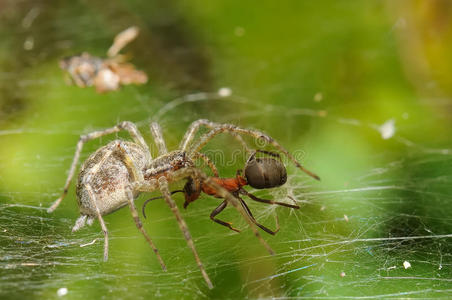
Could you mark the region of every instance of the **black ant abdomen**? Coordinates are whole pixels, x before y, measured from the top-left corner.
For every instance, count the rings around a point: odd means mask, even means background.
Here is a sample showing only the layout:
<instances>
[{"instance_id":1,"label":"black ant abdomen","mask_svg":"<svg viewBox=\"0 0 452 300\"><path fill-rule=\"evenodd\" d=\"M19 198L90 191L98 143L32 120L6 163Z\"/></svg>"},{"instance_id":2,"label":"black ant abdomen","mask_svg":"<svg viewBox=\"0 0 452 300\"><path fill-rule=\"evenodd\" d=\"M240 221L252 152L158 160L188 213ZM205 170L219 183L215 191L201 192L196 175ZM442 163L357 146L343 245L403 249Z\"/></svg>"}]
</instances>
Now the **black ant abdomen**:
<instances>
[{"instance_id":1,"label":"black ant abdomen","mask_svg":"<svg viewBox=\"0 0 452 300\"><path fill-rule=\"evenodd\" d=\"M282 161L273 158L267 157L257 158L252 156L248 161L245 167L244 174L247 181L250 186L257 189L262 189L278 187L286 183L287 179L287 174L286 169Z\"/></svg>"}]
</instances>

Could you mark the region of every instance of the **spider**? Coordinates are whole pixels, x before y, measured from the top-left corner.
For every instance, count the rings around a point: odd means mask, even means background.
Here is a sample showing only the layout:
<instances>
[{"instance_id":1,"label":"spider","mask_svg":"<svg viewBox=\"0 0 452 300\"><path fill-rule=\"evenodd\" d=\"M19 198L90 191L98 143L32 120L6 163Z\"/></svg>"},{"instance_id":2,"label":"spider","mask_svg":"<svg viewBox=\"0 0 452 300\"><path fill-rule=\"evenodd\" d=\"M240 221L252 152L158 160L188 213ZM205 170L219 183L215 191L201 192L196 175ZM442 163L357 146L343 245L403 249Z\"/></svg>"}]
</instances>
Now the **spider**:
<instances>
[{"instance_id":1,"label":"spider","mask_svg":"<svg viewBox=\"0 0 452 300\"><path fill-rule=\"evenodd\" d=\"M136 69L131 63L125 63L125 57L118 54L120 50L133 40L135 39L139 32L138 27L130 27L119 33L115 38L113 44L107 52L108 58L104 59L99 57L93 56L88 53L84 52L80 55L77 55L65 58L60 61L60 66L63 70L67 71L70 77L75 84L80 87L95 86L98 93L113 91L119 89L120 85L135 84L143 84L147 82L147 77L145 73Z\"/></svg>"},{"instance_id":2,"label":"spider","mask_svg":"<svg viewBox=\"0 0 452 300\"><path fill-rule=\"evenodd\" d=\"M247 160L244 170L244 178L241 174L243 170L237 170L235 177L229 178L220 178L217 169L210 165L214 175L211 179L220 186L224 188L240 201L240 203L253 223L268 233L274 235L279 231L279 226L277 222L277 229L274 231L258 223L255 219L246 203L239 195L244 195L255 201L261 202L269 204L274 204L296 209L300 209L298 205L293 205L281 202L273 201L259 198L252 194L246 191L243 187L247 185L257 189L264 189L278 187L284 184L287 180L287 172L279 154L272 152L260 150L255 150ZM196 200L200 197L201 192L218 198L222 198L216 189L189 178L183 189L172 191L171 194L179 192L184 193L185 198L184 209L192 202ZM226 208L228 203L225 199L218 207L214 209L210 215L211 220L232 230L240 233L240 230L232 227L232 223L214 218ZM142 209L143 215L146 219L145 208L150 201L163 198L160 196L146 200L143 204ZM264 157L265 158L256 158L256 153L261 153L272 156L272 158ZM278 160L273 158L277 156Z\"/></svg>"},{"instance_id":3,"label":"spider","mask_svg":"<svg viewBox=\"0 0 452 300\"><path fill-rule=\"evenodd\" d=\"M143 235L154 252L163 270L167 269L156 247L143 227L134 203L140 193L159 190L176 218L188 246L192 252L203 277L209 288L213 288L212 283L198 255L193 241L186 224L169 190L168 183L189 179L199 182L203 186L214 188L217 195L236 208L247 222L254 233L270 254L274 252L261 236L254 224L237 198L195 166L194 159L206 158L200 151L211 139L220 134L226 132L231 134L244 144L241 135L247 135L258 139L262 139L284 154L300 169L315 179L319 179L318 176L303 168L300 164L290 153L271 137L257 130L246 129L230 124L219 124L202 119L193 122L189 127L180 144L179 149L168 152L160 127L155 121L150 124L150 130L158 150L158 156L153 159L147 144L135 125L131 122L125 121L105 130L96 131L81 136L77 144L75 153L62 194L48 209L49 213L55 210L67 194L71 182L84 144L89 141L110 134L124 130L129 133L133 141L128 141L117 139L101 147L89 156L82 165L79 173L76 191L80 214L72 229L73 233L87 224L91 225L97 217L104 235L104 261L108 260L108 231L103 217L123 207L128 205L137 228ZM196 139L196 134L201 127L205 127L210 130Z\"/></svg>"}]
</instances>

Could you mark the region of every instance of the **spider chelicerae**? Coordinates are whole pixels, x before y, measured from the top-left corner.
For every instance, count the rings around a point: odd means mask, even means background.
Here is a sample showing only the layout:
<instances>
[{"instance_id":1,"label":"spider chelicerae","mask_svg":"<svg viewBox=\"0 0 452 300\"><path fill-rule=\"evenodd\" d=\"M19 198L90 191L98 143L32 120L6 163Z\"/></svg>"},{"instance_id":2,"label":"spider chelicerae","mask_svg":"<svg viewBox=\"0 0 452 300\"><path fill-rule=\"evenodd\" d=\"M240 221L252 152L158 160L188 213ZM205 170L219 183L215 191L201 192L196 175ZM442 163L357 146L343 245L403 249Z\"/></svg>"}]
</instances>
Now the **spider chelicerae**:
<instances>
[{"instance_id":1,"label":"spider chelicerae","mask_svg":"<svg viewBox=\"0 0 452 300\"><path fill-rule=\"evenodd\" d=\"M249 150L241 136L245 135L263 140L285 155L300 169L315 179L320 178L304 168L290 153L271 137L257 130L246 129L230 124L221 124L202 119L193 122L189 127L180 144L179 149L168 152L160 127L155 121L150 124L150 130L158 150L158 157L152 158L149 147L133 122L124 121L113 127L100 131L96 131L80 137L64 188L62 195L53 203L48 212L54 211L66 195L71 182L84 144L91 140L123 130L128 131L133 141L115 140L100 148L88 157L82 165L79 174L76 192L80 211L80 215L72 229L73 233L87 224L91 225L97 217L104 234L104 260L108 260L108 231L104 221L103 216L111 213L123 207L128 205L137 228L143 235L156 255L164 271L166 267L158 250L143 227L134 202L140 193L159 190L175 216L185 239L194 256L201 273L209 288L213 288L212 283L198 255L187 226L169 190L169 183L185 180L193 180L205 186L209 186L215 190L217 195L236 208L250 226L255 235L271 254L275 253L261 236L253 222L237 198L200 169L196 167L194 161L198 159L204 159L210 167L214 164L200 151L213 137L225 132L231 134ZM196 135L201 127L205 127L210 130L196 139Z\"/></svg>"}]
</instances>

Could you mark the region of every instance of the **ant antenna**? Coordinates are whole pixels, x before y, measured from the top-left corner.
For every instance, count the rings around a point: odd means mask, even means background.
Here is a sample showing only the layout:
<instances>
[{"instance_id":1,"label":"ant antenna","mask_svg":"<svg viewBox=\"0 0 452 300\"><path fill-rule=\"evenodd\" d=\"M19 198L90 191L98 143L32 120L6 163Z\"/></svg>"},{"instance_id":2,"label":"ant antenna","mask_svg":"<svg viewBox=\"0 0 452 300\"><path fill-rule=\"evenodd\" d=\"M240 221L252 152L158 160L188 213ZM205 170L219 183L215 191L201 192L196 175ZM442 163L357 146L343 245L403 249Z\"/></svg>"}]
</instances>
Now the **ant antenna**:
<instances>
[{"instance_id":1,"label":"ant antenna","mask_svg":"<svg viewBox=\"0 0 452 300\"><path fill-rule=\"evenodd\" d=\"M143 203L142 210L143 217L146 219L145 208L148 202L158 199L162 199L165 197L161 196L157 196L159 197L154 197L147 200ZM176 191L172 191L171 194L172 195L178 192L182 192L182 193L185 191L181 190L174 190Z\"/></svg>"}]
</instances>

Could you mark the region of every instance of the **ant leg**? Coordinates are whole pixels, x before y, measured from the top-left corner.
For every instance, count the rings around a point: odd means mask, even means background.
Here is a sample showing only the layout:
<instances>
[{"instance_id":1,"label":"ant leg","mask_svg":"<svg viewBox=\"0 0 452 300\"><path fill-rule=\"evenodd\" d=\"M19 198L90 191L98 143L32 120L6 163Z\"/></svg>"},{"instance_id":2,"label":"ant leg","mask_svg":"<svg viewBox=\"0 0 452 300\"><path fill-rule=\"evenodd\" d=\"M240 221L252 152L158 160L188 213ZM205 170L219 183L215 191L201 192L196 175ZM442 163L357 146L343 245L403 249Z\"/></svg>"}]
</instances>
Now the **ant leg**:
<instances>
[{"instance_id":1,"label":"ant leg","mask_svg":"<svg viewBox=\"0 0 452 300\"><path fill-rule=\"evenodd\" d=\"M132 216L135 222L137 228L143 235L154 252L163 270L166 271L166 267L160 255L158 250L147 233L143 227L134 203L133 200L134 200L132 192L129 187L126 191L128 202Z\"/></svg>"},{"instance_id":2,"label":"ant leg","mask_svg":"<svg viewBox=\"0 0 452 300\"><path fill-rule=\"evenodd\" d=\"M232 230L238 232L240 232L240 230L232 227L232 223L223 221L216 218L214 217L223 211L226 207L227 205L227 201L225 200L216 208L211 212L210 217L211 220Z\"/></svg>"},{"instance_id":3,"label":"ant leg","mask_svg":"<svg viewBox=\"0 0 452 300\"><path fill-rule=\"evenodd\" d=\"M89 141L110 134L118 132L122 130L128 131L134 141L144 148L149 153L149 149L140 133L137 128L132 122L124 121L115 126L101 131L97 131L89 133L90 134L80 136L80 138L77 144L75 153L63 191L62 195L46 210L50 213L56 209L67 194L69 186L71 182L74 175L77 164L84 144Z\"/></svg>"},{"instance_id":4,"label":"ant leg","mask_svg":"<svg viewBox=\"0 0 452 300\"><path fill-rule=\"evenodd\" d=\"M89 195L89 199L91 200L92 204L96 211L96 214L104 234L104 261L108 261L108 244L109 246L108 239L108 231L97 204L95 193L94 193L90 184L87 184L86 187L87 190Z\"/></svg>"},{"instance_id":5,"label":"ant leg","mask_svg":"<svg viewBox=\"0 0 452 300\"><path fill-rule=\"evenodd\" d=\"M252 220L254 224L259 227L266 232L272 235L274 235L280 230L279 223L280 222L276 221L276 225L277 227L275 231L273 231L265 226L258 223L255 219L246 203L242 200L244 199L239 198L242 205L246 211L251 220ZM276 219L277 221L277 216Z\"/></svg>"},{"instance_id":6,"label":"ant leg","mask_svg":"<svg viewBox=\"0 0 452 300\"><path fill-rule=\"evenodd\" d=\"M292 208L297 209L301 208L297 205L288 204L283 202L279 202L265 199L259 198L248 192L243 189L239 191L241 192L241 193L247 196L251 199L255 201L270 204L274 204L278 205Z\"/></svg>"},{"instance_id":7,"label":"ant leg","mask_svg":"<svg viewBox=\"0 0 452 300\"><path fill-rule=\"evenodd\" d=\"M260 242L267 250L273 256L274 252L265 240L263 239L255 225L250 219L243 207L241 205L239 200L233 195L223 187L218 184L200 170L196 168L190 168L186 168L180 169L171 173L169 177L172 182L183 179L189 177L195 178L205 184L216 190L218 197L224 199L236 209L242 216L248 224L256 237ZM163 177L160 177L159 180L167 180Z\"/></svg>"},{"instance_id":8,"label":"ant leg","mask_svg":"<svg viewBox=\"0 0 452 300\"><path fill-rule=\"evenodd\" d=\"M165 177L161 177L158 179L160 190L164 198L168 205L171 209L177 220L179 227L183 234L188 246L191 250L194 256L201 273L209 288L213 290L213 285L201 261L197 252L193 241L191 235L185 222L175 202L171 197L170 192L168 187L168 183Z\"/></svg>"}]
</instances>

